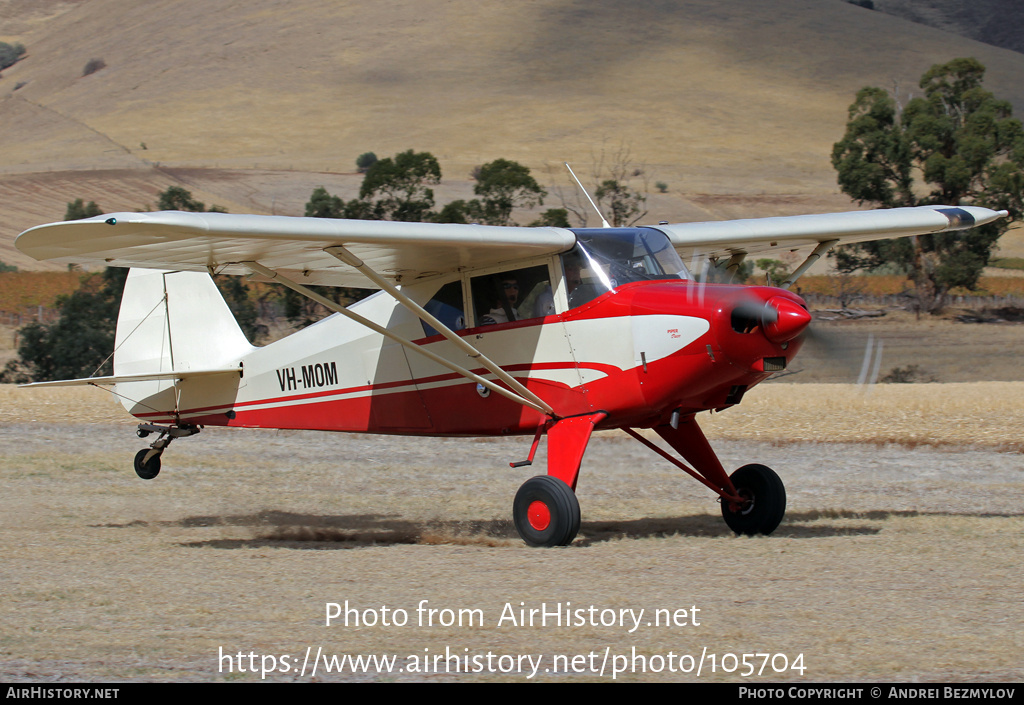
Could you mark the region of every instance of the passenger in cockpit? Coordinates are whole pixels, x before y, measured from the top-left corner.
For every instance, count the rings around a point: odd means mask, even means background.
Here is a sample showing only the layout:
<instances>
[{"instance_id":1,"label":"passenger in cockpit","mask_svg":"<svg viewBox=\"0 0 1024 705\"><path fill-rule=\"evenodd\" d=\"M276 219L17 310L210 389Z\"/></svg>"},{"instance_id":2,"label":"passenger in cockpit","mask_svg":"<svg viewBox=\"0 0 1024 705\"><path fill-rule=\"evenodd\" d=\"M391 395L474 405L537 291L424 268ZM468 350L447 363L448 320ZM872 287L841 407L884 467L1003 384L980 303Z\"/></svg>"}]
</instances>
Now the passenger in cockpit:
<instances>
[{"instance_id":1,"label":"passenger in cockpit","mask_svg":"<svg viewBox=\"0 0 1024 705\"><path fill-rule=\"evenodd\" d=\"M519 286L517 278L512 275L503 275L498 282L499 287L490 311L481 318L480 325L486 325L504 323L517 320L515 308L519 297Z\"/></svg>"}]
</instances>

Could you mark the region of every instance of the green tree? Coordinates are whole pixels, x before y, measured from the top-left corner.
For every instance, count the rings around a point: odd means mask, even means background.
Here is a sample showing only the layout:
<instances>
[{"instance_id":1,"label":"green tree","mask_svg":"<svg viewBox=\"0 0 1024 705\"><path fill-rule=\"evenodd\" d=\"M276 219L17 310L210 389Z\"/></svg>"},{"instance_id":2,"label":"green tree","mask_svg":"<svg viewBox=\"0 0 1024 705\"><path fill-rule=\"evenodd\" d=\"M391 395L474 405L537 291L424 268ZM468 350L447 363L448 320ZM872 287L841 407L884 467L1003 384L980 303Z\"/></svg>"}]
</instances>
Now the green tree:
<instances>
[{"instance_id":1,"label":"green tree","mask_svg":"<svg viewBox=\"0 0 1024 705\"><path fill-rule=\"evenodd\" d=\"M343 199L330 193L323 187L318 187L313 192L305 208L306 217L361 219L374 219L371 204L357 199L347 202ZM300 327L305 327L332 313L326 307L291 289L281 286L278 295L283 306L285 316L289 322ZM353 288L326 286L309 286L311 290L341 305L345 305L369 295L373 291Z\"/></svg>"},{"instance_id":2,"label":"green tree","mask_svg":"<svg viewBox=\"0 0 1024 705\"><path fill-rule=\"evenodd\" d=\"M357 158L356 163L357 169L359 173L366 173L371 166L379 160L373 152L367 152L362 154Z\"/></svg>"},{"instance_id":3,"label":"green tree","mask_svg":"<svg viewBox=\"0 0 1024 705\"><path fill-rule=\"evenodd\" d=\"M310 198L305 207L305 216L309 217L330 218L343 218L345 209L345 201L339 197L331 194L322 186L313 191Z\"/></svg>"},{"instance_id":4,"label":"green tree","mask_svg":"<svg viewBox=\"0 0 1024 705\"><path fill-rule=\"evenodd\" d=\"M86 64L83 69L82 76L85 77L104 69L107 65L103 58L91 58Z\"/></svg>"},{"instance_id":5,"label":"green tree","mask_svg":"<svg viewBox=\"0 0 1024 705\"><path fill-rule=\"evenodd\" d=\"M219 275L213 278L229 308L243 332L250 341L258 342L268 331L267 327L258 322L259 313L256 304L252 299L252 294L250 288L240 276Z\"/></svg>"},{"instance_id":6,"label":"green tree","mask_svg":"<svg viewBox=\"0 0 1024 705\"><path fill-rule=\"evenodd\" d=\"M529 224L530 227L554 227L567 228L571 227L569 220L569 214L567 208L550 208L543 212L539 218Z\"/></svg>"},{"instance_id":7,"label":"green tree","mask_svg":"<svg viewBox=\"0 0 1024 705\"><path fill-rule=\"evenodd\" d=\"M585 194L593 195L602 218L617 227L633 225L647 214L646 203L649 191L645 165L634 160L630 146L622 142L616 149L610 149L606 143L592 157L589 185L577 184L575 177L568 193L554 185L553 190L561 205L579 226L586 227L590 218L594 215L590 199Z\"/></svg>"},{"instance_id":8,"label":"green tree","mask_svg":"<svg viewBox=\"0 0 1024 705\"><path fill-rule=\"evenodd\" d=\"M632 225L646 214L645 204L646 198L642 194L618 179L606 179L598 187L595 192L595 200L609 218L610 224L614 227L622 227Z\"/></svg>"},{"instance_id":9,"label":"green tree","mask_svg":"<svg viewBox=\"0 0 1024 705\"><path fill-rule=\"evenodd\" d=\"M310 217L355 219L368 220L378 219L373 202L356 199L348 201L331 194L322 186L314 190L305 206L305 216Z\"/></svg>"},{"instance_id":10,"label":"green tree","mask_svg":"<svg viewBox=\"0 0 1024 705\"><path fill-rule=\"evenodd\" d=\"M443 223L466 224L475 221L473 214L475 210L465 199L458 199L447 204L437 213L431 217L431 222Z\"/></svg>"},{"instance_id":11,"label":"green tree","mask_svg":"<svg viewBox=\"0 0 1024 705\"><path fill-rule=\"evenodd\" d=\"M473 220L485 224L505 226L514 224L510 216L514 208L529 208L543 204L543 198L548 194L530 174L530 169L516 162L504 159L498 159L481 166L473 172L478 184L474 185L474 193L482 198L474 205L471 201L470 211L477 210L478 216Z\"/></svg>"},{"instance_id":12,"label":"green tree","mask_svg":"<svg viewBox=\"0 0 1024 705\"><path fill-rule=\"evenodd\" d=\"M434 192L429 186L440 183L441 172L437 159L428 152L415 152L410 149L395 156L378 160L367 171L360 189L360 199L369 205L369 211L375 219L414 222L429 220L434 204Z\"/></svg>"},{"instance_id":13,"label":"green tree","mask_svg":"<svg viewBox=\"0 0 1024 705\"><path fill-rule=\"evenodd\" d=\"M834 145L832 159L842 191L861 204L869 203L883 207L930 205L977 205L1010 212L1010 218L967 231L933 234L871 243L840 249L835 258L841 272L895 267L913 281L915 309L937 314L946 303L950 289L957 287L974 289L1000 235L1024 214L1024 127L1012 115L1011 106L982 87L985 67L973 58L961 58L930 68L919 81L925 95L914 99L902 108L894 97L880 88L868 87L860 90L850 108L845 137Z\"/></svg>"},{"instance_id":14,"label":"green tree","mask_svg":"<svg viewBox=\"0 0 1024 705\"><path fill-rule=\"evenodd\" d=\"M88 204L84 203L83 199L79 198L72 202L68 203L64 219L65 221L76 220L98 216L103 214L102 209L93 201L88 202Z\"/></svg>"},{"instance_id":15,"label":"green tree","mask_svg":"<svg viewBox=\"0 0 1024 705\"><path fill-rule=\"evenodd\" d=\"M780 260L768 258L760 258L755 261L755 266L766 274L770 286L778 286L784 282L789 275L788 266Z\"/></svg>"},{"instance_id":16,"label":"green tree","mask_svg":"<svg viewBox=\"0 0 1024 705\"><path fill-rule=\"evenodd\" d=\"M4 42L0 42L0 71L11 66L21 59L26 52L25 48L21 43L9 44Z\"/></svg>"},{"instance_id":17,"label":"green tree","mask_svg":"<svg viewBox=\"0 0 1024 705\"><path fill-rule=\"evenodd\" d=\"M194 199L190 191L180 186L171 186L159 194L158 203L158 210L200 212L227 212L223 207L214 205L207 209L204 203Z\"/></svg>"}]
</instances>

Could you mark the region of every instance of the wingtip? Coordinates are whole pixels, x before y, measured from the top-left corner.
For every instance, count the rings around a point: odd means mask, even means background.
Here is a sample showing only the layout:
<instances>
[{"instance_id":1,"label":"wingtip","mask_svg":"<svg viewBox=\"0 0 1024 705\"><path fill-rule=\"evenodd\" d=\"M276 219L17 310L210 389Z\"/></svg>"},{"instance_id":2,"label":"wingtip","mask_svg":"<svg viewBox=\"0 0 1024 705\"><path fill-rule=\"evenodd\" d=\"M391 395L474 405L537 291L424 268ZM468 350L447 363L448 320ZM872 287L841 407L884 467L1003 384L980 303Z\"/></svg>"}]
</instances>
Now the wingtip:
<instances>
[{"instance_id":1,"label":"wingtip","mask_svg":"<svg viewBox=\"0 0 1024 705\"><path fill-rule=\"evenodd\" d=\"M947 230L964 230L974 227L987 224L1009 216L1009 210L996 211L985 207L975 206L937 206L933 209L947 217L948 221Z\"/></svg>"}]
</instances>

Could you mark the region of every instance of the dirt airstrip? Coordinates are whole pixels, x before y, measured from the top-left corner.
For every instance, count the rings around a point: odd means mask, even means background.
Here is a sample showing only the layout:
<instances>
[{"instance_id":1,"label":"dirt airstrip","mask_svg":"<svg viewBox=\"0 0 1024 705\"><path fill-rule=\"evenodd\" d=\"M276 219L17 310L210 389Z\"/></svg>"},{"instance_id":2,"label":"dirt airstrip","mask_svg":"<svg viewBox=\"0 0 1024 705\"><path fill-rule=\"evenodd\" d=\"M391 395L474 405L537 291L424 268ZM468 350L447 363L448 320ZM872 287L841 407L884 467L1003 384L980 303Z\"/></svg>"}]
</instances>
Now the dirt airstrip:
<instances>
[{"instance_id":1,"label":"dirt airstrip","mask_svg":"<svg viewBox=\"0 0 1024 705\"><path fill-rule=\"evenodd\" d=\"M777 385L752 401L747 423L716 426L712 416L705 424L727 467L760 461L776 468L788 485L789 514L773 537L737 538L725 529L710 493L622 434L601 434L589 447L578 489L584 518L578 541L564 550L529 549L518 540L508 518L518 484L545 467L509 469L527 451L528 440L430 439L214 429L171 446L158 479L142 482L130 469L131 456L141 445L129 420L97 390L28 392L0 386L0 585L0 681L259 680L261 666L272 680L603 680L616 680L847 681L1020 681L1024 676L1019 588L1024 541L1024 460L998 442L940 444L944 428L970 424L969 403L984 417L1020 394L1024 384L1011 382L1003 399L992 385L901 385L908 388L946 387L950 416L911 410L886 430L898 443L876 444L847 430L844 443L813 442L800 418L815 416L820 435L857 403L841 385ZM391 672L347 666L341 673L310 670L318 648L322 655L395 656ZM766 408L802 397L788 418L806 442L785 443ZM360 624L324 623L328 604L358 609ZM543 606L574 619L522 625L520 617ZM859 414L891 413L883 394ZM916 427L920 442L906 441Z\"/></svg>"}]
</instances>

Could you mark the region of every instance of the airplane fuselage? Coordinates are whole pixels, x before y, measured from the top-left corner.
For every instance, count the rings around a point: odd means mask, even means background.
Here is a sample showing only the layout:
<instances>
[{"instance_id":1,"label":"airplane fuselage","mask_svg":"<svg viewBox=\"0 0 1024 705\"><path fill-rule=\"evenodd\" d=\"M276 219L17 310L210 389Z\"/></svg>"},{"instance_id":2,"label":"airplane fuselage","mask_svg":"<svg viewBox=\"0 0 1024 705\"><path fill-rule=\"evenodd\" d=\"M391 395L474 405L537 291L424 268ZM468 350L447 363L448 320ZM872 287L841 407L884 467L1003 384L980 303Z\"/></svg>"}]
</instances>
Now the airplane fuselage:
<instances>
[{"instance_id":1,"label":"airplane fuselage","mask_svg":"<svg viewBox=\"0 0 1024 705\"><path fill-rule=\"evenodd\" d=\"M778 345L756 330L737 332L728 315L736 303L783 298L801 306L800 298L781 289L704 284L676 281L631 282L562 314L463 329L457 333L552 406L558 418L605 412L601 427L650 426L665 422L675 410L684 415L737 404L746 390L787 365L800 346L798 339ZM251 351L240 360L242 377L187 379L177 383L177 394L154 395L131 413L148 422L444 436L532 434L547 419L542 413L505 398L341 316L337 314L279 341ZM385 295L378 294L351 307L364 316L411 339L416 344L489 379L495 379L439 334L424 337L420 320ZM406 289L410 296L426 296L414 286Z\"/></svg>"}]
</instances>

